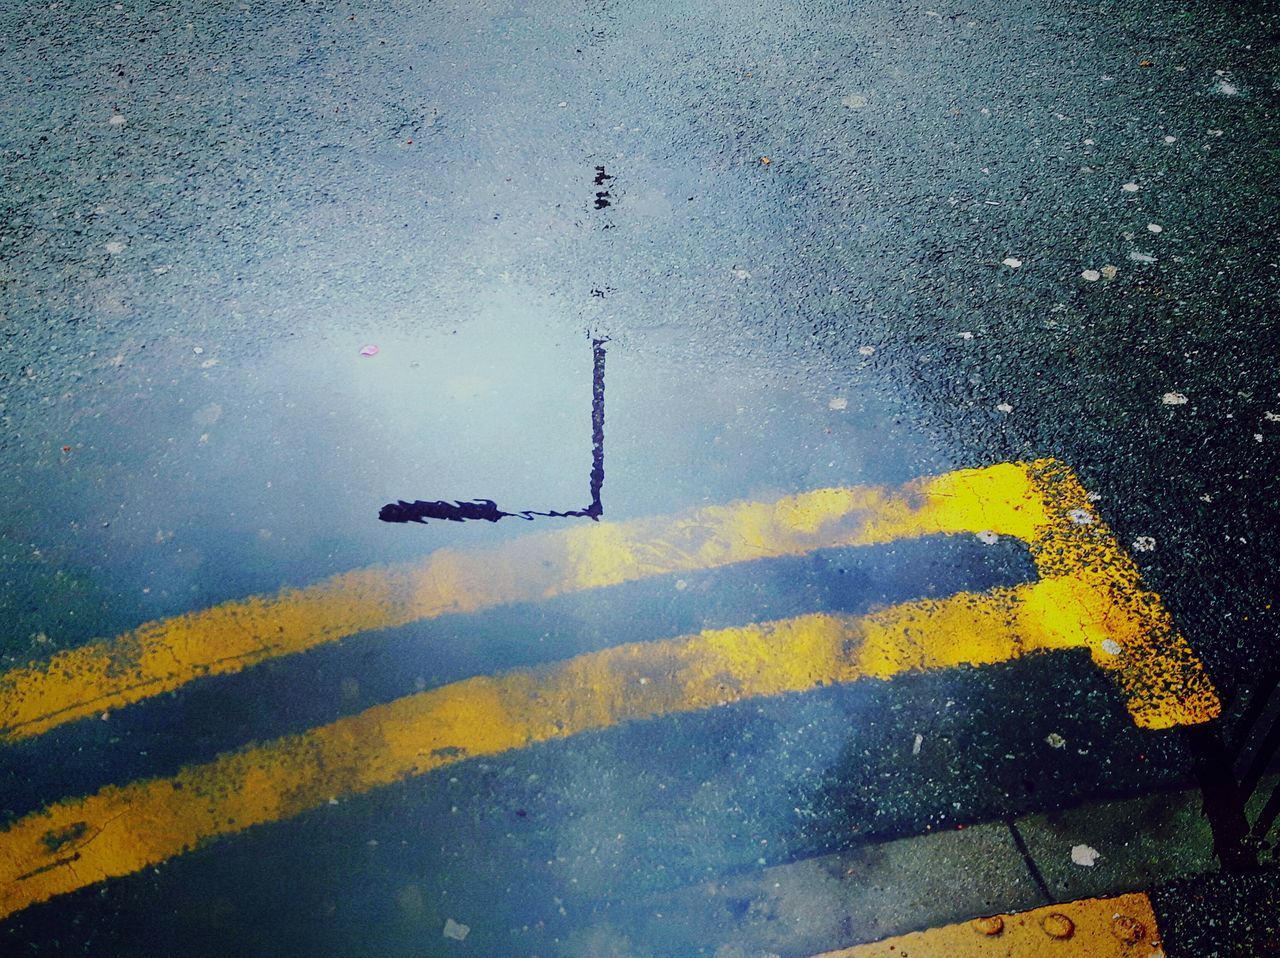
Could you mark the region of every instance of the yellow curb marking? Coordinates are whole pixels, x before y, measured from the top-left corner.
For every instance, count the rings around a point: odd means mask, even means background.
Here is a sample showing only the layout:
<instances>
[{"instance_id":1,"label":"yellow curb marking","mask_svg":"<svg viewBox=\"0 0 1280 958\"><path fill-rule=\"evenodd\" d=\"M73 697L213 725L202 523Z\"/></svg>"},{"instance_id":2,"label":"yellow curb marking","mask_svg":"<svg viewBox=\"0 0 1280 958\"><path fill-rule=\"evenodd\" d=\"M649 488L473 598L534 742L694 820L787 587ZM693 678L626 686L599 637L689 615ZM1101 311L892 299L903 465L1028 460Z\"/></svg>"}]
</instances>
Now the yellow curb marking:
<instances>
[{"instance_id":1,"label":"yellow curb marking","mask_svg":"<svg viewBox=\"0 0 1280 958\"><path fill-rule=\"evenodd\" d=\"M621 645L553 664L464 680L384 704L309 731L226 754L206 764L188 766L171 778L145 780L64 801L22 819L0 833L0 916L86 885L156 864L213 837L292 816L324 804L333 796L358 794L450 764L633 721L705 709L750 698L777 695L866 678L886 679L907 671L993 664L1031 652L1080 645L1094 623L1063 632L1056 617L1046 617L1045 582L907 603L860 617L818 614L664 640Z\"/></svg>"},{"instance_id":2,"label":"yellow curb marking","mask_svg":"<svg viewBox=\"0 0 1280 958\"><path fill-rule=\"evenodd\" d=\"M119 646L104 643L54 660L59 665L7 675L9 699L27 718L10 726L13 735L57 724L86 707L85 690L119 705L214 671L227 672L363 630L501 603L839 545L873 544L912 536L989 530L1028 541L1042 578L1020 586L910 602L859 617L816 615L610 648L558 663L465 680L394 701L315 729L231 752L163 779L144 780L51 805L0 830L0 917L64 893L153 865L215 837L299 814L339 795L354 795L475 756L491 755L610 726L863 678L886 679L906 671L992 664L1037 651L1081 647L1117 681L1139 726L1162 727L1214 718L1219 705L1208 679L1154 594L1141 590L1136 568L1090 509L1083 490L1066 469L1048 461L957 472L890 491L874 488L820 490L770 503L743 503L701 510L688 516L589 527L514 542L484 554L438 553L419 567L355 572L308 589L223 606L145 627Z\"/></svg>"},{"instance_id":3,"label":"yellow curb marking","mask_svg":"<svg viewBox=\"0 0 1280 958\"><path fill-rule=\"evenodd\" d=\"M814 958L993 958L1056 956L1063 958L1165 958L1154 913L1147 894L1129 894L1107 899L1091 899L1014 914L988 917L896 937L876 943L826 953Z\"/></svg>"},{"instance_id":4,"label":"yellow curb marking","mask_svg":"<svg viewBox=\"0 0 1280 958\"><path fill-rule=\"evenodd\" d=\"M524 538L481 552L441 550L419 563L353 571L304 588L223 603L205 610L150 623L111 640L95 642L0 676L0 737L12 740L35 736L59 725L171 691L204 676L231 673L363 632L660 576L805 553L823 548L880 544L924 535L991 532L1027 542L1042 577L1070 579L1072 601L1110 604L1109 631L1124 655L1109 656L1094 644L1095 660L1118 679L1137 724L1154 728L1208 720L1217 714L1217 700L1203 670L1154 594L1142 590L1136 567L1091 509L1084 492L1065 465L1043 460L956 471L896 488L862 487L824 489L766 502L745 502L709 507L680 516L598 524Z\"/></svg>"}]
</instances>

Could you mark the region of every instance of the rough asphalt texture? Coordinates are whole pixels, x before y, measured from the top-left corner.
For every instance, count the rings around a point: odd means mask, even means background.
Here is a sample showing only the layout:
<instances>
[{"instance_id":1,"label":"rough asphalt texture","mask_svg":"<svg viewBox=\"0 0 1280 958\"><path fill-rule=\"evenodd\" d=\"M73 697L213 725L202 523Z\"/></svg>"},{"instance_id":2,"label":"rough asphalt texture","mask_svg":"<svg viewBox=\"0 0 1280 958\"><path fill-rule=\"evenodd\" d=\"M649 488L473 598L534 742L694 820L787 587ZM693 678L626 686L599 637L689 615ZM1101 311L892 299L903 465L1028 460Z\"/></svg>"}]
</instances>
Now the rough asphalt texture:
<instances>
[{"instance_id":1,"label":"rough asphalt texture","mask_svg":"<svg viewBox=\"0 0 1280 958\"><path fill-rule=\"evenodd\" d=\"M1056 455L1076 468L1124 543L1153 539L1136 557L1230 702L1224 726L1199 737L1137 733L1102 676L1058 657L726 709L472 765L202 850L158 869L29 910L0 927L6 952L59 955L446 955L464 950L439 934L446 917L469 923L471 954L646 955L645 943L586 932L639 896L879 839L1200 783L1248 728L1235 719L1274 687L1280 409L1277 349L1280 14L1271 3L897 2L421 2L70 2L0 9L0 375L2 652L8 665L208 603L510 531L379 528L378 504L433 494L381 476L387 456L464 461L506 444L500 423L465 423L449 434L408 402L377 405L358 348L381 341L383 366L440 376L431 345L495 322L505 339L580 347L583 328L611 338L606 517L619 518L836 482L892 482L960 466ZM828 557L748 575L704 575L676 599L662 584L441 625L457 642L428 662L412 629L188 691L101 723L81 723L3 755L3 806L15 817L59 796L165 771L246 741L308 726L430 684L626 640L822 606L852 608L1028 577L1023 556L954 543ZM1187 892L1163 898L1172 956L1265 954L1266 916L1204 943ZM1266 902L1265 878L1209 885L1209 902ZM930 745L908 763L915 729Z\"/></svg>"}]
</instances>

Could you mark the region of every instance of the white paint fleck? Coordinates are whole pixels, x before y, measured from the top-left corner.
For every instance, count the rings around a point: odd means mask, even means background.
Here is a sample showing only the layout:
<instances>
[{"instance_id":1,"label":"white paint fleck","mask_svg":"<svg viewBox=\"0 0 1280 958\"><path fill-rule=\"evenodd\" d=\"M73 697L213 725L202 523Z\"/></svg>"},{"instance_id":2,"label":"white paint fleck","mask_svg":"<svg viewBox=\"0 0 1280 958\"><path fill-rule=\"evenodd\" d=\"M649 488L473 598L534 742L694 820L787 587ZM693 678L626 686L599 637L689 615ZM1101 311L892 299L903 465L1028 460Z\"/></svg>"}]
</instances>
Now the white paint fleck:
<instances>
[{"instance_id":1,"label":"white paint fleck","mask_svg":"<svg viewBox=\"0 0 1280 958\"><path fill-rule=\"evenodd\" d=\"M1002 261L1003 265L1014 269L1019 268L1022 264L1022 260L1011 256L1006 258Z\"/></svg>"},{"instance_id":2,"label":"white paint fleck","mask_svg":"<svg viewBox=\"0 0 1280 958\"><path fill-rule=\"evenodd\" d=\"M1095 139L1087 138L1083 140L1084 145L1092 146L1095 145Z\"/></svg>"},{"instance_id":3,"label":"white paint fleck","mask_svg":"<svg viewBox=\"0 0 1280 958\"><path fill-rule=\"evenodd\" d=\"M470 930L469 926L458 922L451 918L447 918L443 931L443 936L452 940L463 941L467 936Z\"/></svg>"},{"instance_id":4,"label":"white paint fleck","mask_svg":"<svg viewBox=\"0 0 1280 958\"><path fill-rule=\"evenodd\" d=\"M1102 495L1094 491L1088 491L1086 495L1087 500L1091 502L1096 502L1102 500Z\"/></svg>"},{"instance_id":5,"label":"white paint fleck","mask_svg":"<svg viewBox=\"0 0 1280 958\"><path fill-rule=\"evenodd\" d=\"M1141 552L1148 552L1153 551L1156 547L1156 541L1153 537L1147 536L1138 536L1132 544L1132 548L1136 551Z\"/></svg>"},{"instance_id":6,"label":"white paint fleck","mask_svg":"<svg viewBox=\"0 0 1280 958\"><path fill-rule=\"evenodd\" d=\"M912 752L913 755L919 755L920 753L923 741L923 735L917 733L914 737Z\"/></svg>"},{"instance_id":7,"label":"white paint fleck","mask_svg":"<svg viewBox=\"0 0 1280 958\"><path fill-rule=\"evenodd\" d=\"M1100 853L1096 849L1084 844L1080 844L1072 847L1071 852L1071 859L1074 864L1084 867L1093 867L1101 857Z\"/></svg>"},{"instance_id":8,"label":"white paint fleck","mask_svg":"<svg viewBox=\"0 0 1280 958\"><path fill-rule=\"evenodd\" d=\"M1005 402L1001 402L995 406L995 409L1000 412L1007 414L1013 412L1013 407L1009 404Z\"/></svg>"},{"instance_id":9,"label":"white paint fleck","mask_svg":"<svg viewBox=\"0 0 1280 958\"><path fill-rule=\"evenodd\" d=\"M1157 262L1157 258L1153 255L1149 253L1134 250L1130 252L1129 257L1130 260L1137 263L1150 264Z\"/></svg>"},{"instance_id":10,"label":"white paint fleck","mask_svg":"<svg viewBox=\"0 0 1280 958\"><path fill-rule=\"evenodd\" d=\"M1108 638L1101 641L1101 649L1108 654L1113 655L1117 655L1121 654L1122 648L1115 640Z\"/></svg>"},{"instance_id":11,"label":"white paint fleck","mask_svg":"<svg viewBox=\"0 0 1280 958\"><path fill-rule=\"evenodd\" d=\"M125 126L127 122L126 118L123 114L115 113L110 118L108 122L113 127L119 128Z\"/></svg>"},{"instance_id":12,"label":"white paint fleck","mask_svg":"<svg viewBox=\"0 0 1280 958\"><path fill-rule=\"evenodd\" d=\"M1259 443L1263 442L1264 440L1263 434L1259 433L1255 433L1254 436L1255 441Z\"/></svg>"},{"instance_id":13,"label":"white paint fleck","mask_svg":"<svg viewBox=\"0 0 1280 958\"><path fill-rule=\"evenodd\" d=\"M1264 413L1264 420L1271 422L1280 422L1280 413L1268 411Z\"/></svg>"},{"instance_id":14,"label":"white paint fleck","mask_svg":"<svg viewBox=\"0 0 1280 958\"><path fill-rule=\"evenodd\" d=\"M1094 520L1091 514L1085 509L1077 508L1068 511L1067 515L1075 525L1092 525Z\"/></svg>"},{"instance_id":15,"label":"white paint fleck","mask_svg":"<svg viewBox=\"0 0 1280 958\"><path fill-rule=\"evenodd\" d=\"M848 401L846 397L832 397L828 403L828 409L835 411L841 411L847 409Z\"/></svg>"},{"instance_id":16,"label":"white paint fleck","mask_svg":"<svg viewBox=\"0 0 1280 958\"><path fill-rule=\"evenodd\" d=\"M1220 137L1224 135L1224 130L1220 129L1215 129L1208 131L1208 135L1216 137Z\"/></svg>"},{"instance_id":17,"label":"white paint fleck","mask_svg":"<svg viewBox=\"0 0 1280 958\"><path fill-rule=\"evenodd\" d=\"M992 545L999 541L999 535L992 531L986 530L976 533L976 538L981 542L988 545Z\"/></svg>"},{"instance_id":18,"label":"white paint fleck","mask_svg":"<svg viewBox=\"0 0 1280 958\"><path fill-rule=\"evenodd\" d=\"M1051 748L1058 749L1064 748L1067 743L1065 738L1057 732L1052 732L1046 737L1045 741Z\"/></svg>"},{"instance_id":19,"label":"white paint fleck","mask_svg":"<svg viewBox=\"0 0 1280 958\"><path fill-rule=\"evenodd\" d=\"M106 252L113 255L117 255L124 252L126 245L122 240L110 240L104 246Z\"/></svg>"},{"instance_id":20,"label":"white paint fleck","mask_svg":"<svg viewBox=\"0 0 1280 958\"><path fill-rule=\"evenodd\" d=\"M1161 225L1154 223L1148 223L1147 226L1147 230L1152 233L1157 234L1163 232L1163 228Z\"/></svg>"},{"instance_id":21,"label":"white paint fleck","mask_svg":"<svg viewBox=\"0 0 1280 958\"><path fill-rule=\"evenodd\" d=\"M850 94L841 99L841 104L850 109L860 109L864 108L868 105L869 101L865 95L859 94Z\"/></svg>"},{"instance_id":22,"label":"white paint fleck","mask_svg":"<svg viewBox=\"0 0 1280 958\"><path fill-rule=\"evenodd\" d=\"M1132 193L1138 192L1141 188L1136 182L1129 182L1122 185L1121 189L1125 192Z\"/></svg>"},{"instance_id":23,"label":"white paint fleck","mask_svg":"<svg viewBox=\"0 0 1280 958\"><path fill-rule=\"evenodd\" d=\"M1166 405L1182 405L1188 403L1188 397L1180 392L1167 392L1162 397L1162 403Z\"/></svg>"},{"instance_id":24,"label":"white paint fleck","mask_svg":"<svg viewBox=\"0 0 1280 958\"><path fill-rule=\"evenodd\" d=\"M974 339L974 334L969 331L963 331L958 333L959 337L967 341Z\"/></svg>"},{"instance_id":25,"label":"white paint fleck","mask_svg":"<svg viewBox=\"0 0 1280 958\"><path fill-rule=\"evenodd\" d=\"M871 356L875 351L875 347L870 345L864 345L859 347L858 351L861 356Z\"/></svg>"},{"instance_id":26,"label":"white paint fleck","mask_svg":"<svg viewBox=\"0 0 1280 958\"><path fill-rule=\"evenodd\" d=\"M1097 270L1087 269L1080 274L1082 279L1089 282L1096 282L1101 278L1101 274Z\"/></svg>"}]
</instances>

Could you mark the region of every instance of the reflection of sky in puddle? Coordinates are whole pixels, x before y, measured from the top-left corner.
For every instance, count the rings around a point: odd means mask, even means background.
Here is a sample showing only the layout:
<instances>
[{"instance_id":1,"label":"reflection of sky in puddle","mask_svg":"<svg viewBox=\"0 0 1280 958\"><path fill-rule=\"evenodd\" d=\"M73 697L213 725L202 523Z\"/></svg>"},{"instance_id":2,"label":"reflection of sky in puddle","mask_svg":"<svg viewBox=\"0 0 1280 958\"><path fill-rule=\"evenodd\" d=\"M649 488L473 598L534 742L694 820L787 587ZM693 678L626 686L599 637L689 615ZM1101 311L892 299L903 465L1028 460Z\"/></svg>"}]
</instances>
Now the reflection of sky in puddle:
<instances>
[{"instance_id":1,"label":"reflection of sky in puddle","mask_svg":"<svg viewBox=\"0 0 1280 958\"><path fill-rule=\"evenodd\" d=\"M48 470L34 498L42 527L30 535L71 571L92 577L109 592L96 630L110 631L228 598L303 583L364 564L413 558L445 545L481 545L532 531L535 523L389 526L376 520L380 505L399 498L490 498L506 509L579 509L589 503L591 348L586 330L553 309L511 297L486 302L480 319L406 335L401 327L292 338L287 344L193 370L138 358L129 378L100 386L93 399L104 414L75 425L75 453ZM943 467L918 440L903 434L854 385L780 378L781 357L758 357L751 363L716 355L683 356L646 340L621 337L607 347L604 504L606 520L670 512L701 504L851 482L898 481ZM60 620L56 595L49 603L47 631L82 641L86 625ZM366 341L381 347L372 359L358 355ZM588 520L539 519L536 528ZM848 397L847 409L828 408L834 396Z\"/></svg>"}]
</instances>

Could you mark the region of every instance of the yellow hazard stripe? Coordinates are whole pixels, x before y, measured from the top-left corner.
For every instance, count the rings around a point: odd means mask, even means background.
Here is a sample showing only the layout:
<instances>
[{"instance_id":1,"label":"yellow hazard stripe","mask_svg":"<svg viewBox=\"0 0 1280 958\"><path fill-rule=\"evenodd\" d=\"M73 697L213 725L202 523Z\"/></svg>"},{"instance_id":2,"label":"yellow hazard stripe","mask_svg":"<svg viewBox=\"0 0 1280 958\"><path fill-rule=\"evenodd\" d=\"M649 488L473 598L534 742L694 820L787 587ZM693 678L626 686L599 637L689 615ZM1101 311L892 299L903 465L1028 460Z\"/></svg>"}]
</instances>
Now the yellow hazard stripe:
<instances>
[{"instance_id":1,"label":"yellow hazard stripe","mask_svg":"<svg viewBox=\"0 0 1280 958\"><path fill-rule=\"evenodd\" d=\"M1137 570L1096 515L1069 469L1051 460L955 471L895 488L856 487L816 490L768 502L744 502L709 507L679 516L590 525L524 538L481 552L438 551L420 563L353 571L305 588L224 603L206 610L150 623L118 637L57 654L52 659L0 675L0 736L12 740L37 735L58 725L170 691L202 676L226 674L366 631L681 572L806 553L821 548L880 544L924 535L991 532L1028 542L1042 577L1081 579L1111 603L1124 658L1103 661L1120 679L1136 722L1149 728L1204 720L1216 714L1217 702L1203 670L1153 594L1141 590Z\"/></svg>"},{"instance_id":2,"label":"yellow hazard stripe","mask_svg":"<svg viewBox=\"0 0 1280 958\"><path fill-rule=\"evenodd\" d=\"M0 833L0 916L109 878L129 874L189 850L208 839L293 816L337 797L362 793L469 758L491 755L627 722L701 710L754 697L771 696L869 677L885 679L906 671L982 665L1013 659L1028 652L1086 644L1102 623L1084 620L1067 627L1044 599L1042 582L908 603L860 617L819 614L659 641L621 645L554 664L461 681L384 704L313 730L225 754L206 764L188 766L171 778L146 780L59 802L19 820Z\"/></svg>"},{"instance_id":3,"label":"yellow hazard stripe","mask_svg":"<svg viewBox=\"0 0 1280 958\"><path fill-rule=\"evenodd\" d=\"M1055 956L1059 958L1165 958L1151 901L1146 894L1128 894L1106 899L1090 899L1013 914L993 916L900 936L877 943L826 953L815 958L991 958Z\"/></svg>"}]
</instances>

